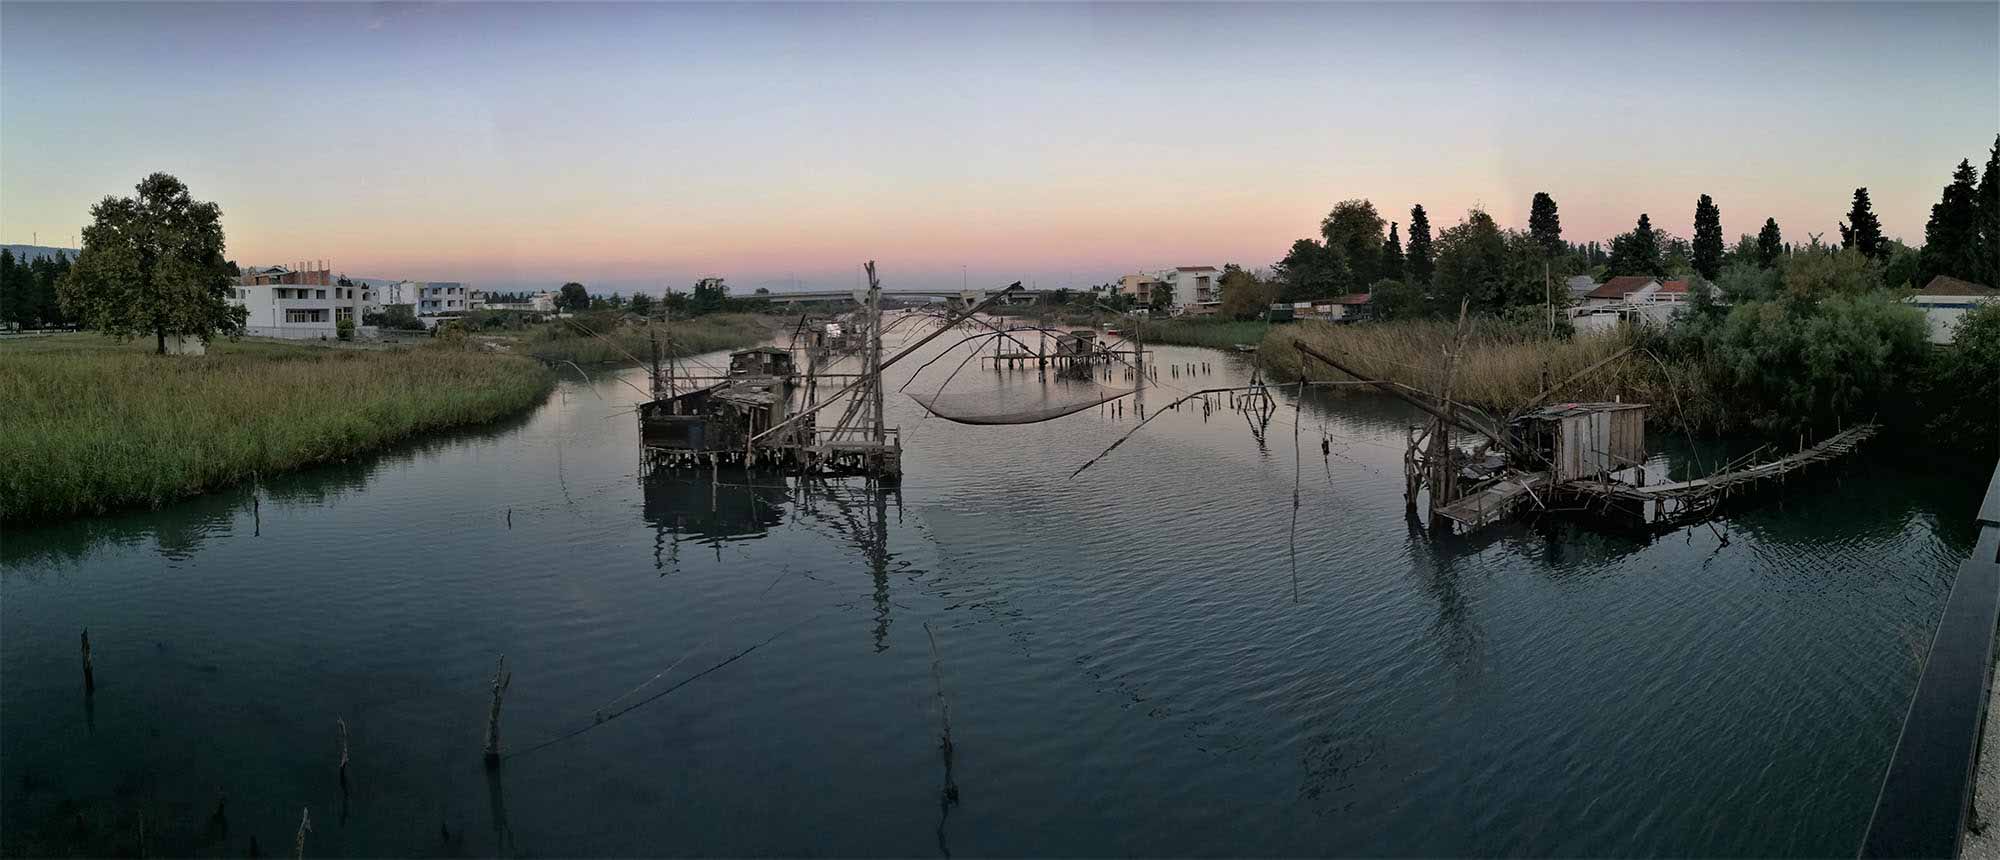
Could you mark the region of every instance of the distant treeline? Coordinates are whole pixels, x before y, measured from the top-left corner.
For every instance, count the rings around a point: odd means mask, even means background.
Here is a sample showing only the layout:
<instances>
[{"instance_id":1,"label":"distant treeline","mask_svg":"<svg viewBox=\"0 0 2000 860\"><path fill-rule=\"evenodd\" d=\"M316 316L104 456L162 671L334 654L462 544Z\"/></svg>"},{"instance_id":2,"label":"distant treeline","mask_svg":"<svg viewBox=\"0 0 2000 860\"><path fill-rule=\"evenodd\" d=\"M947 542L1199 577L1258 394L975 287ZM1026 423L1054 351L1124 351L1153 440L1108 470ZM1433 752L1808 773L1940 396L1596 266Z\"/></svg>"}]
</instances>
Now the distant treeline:
<instances>
[{"instance_id":1,"label":"distant treeline","mask_svg":"<svg viewBox=\"0 0 2000 860\"><path fill-rule=\"evenodd\" d=\"M77 320L65 313L57 297L57 285L70 269L73 261L64 253L36 257L30 261L17 260L10 249L0 249L0 321L24 328L42 328L74 325Z\"/></svg>"},{"instance_id":2,"label":"distant treeline","mask_svg":"<svg viewBox=\"0 0 2000 860\"><path fill-rule=\"evenodd\" d=\"M573 312L596 310L624 310L640 316L649 316L663 313L681 319L719 313L750 313L768 310L771 302L761 296L769 291L760 288L748 298L730 296L730 289L723 278L711 277L698 280L689 291L678 291L668 287L663 297L656 298L649 293L636 293L629 297L615 291L607 295L590 293L586 286L577 282L564 283L557 292L555 303L558 310Z\"/></svg>"},{"instance_id":3,"label":"distant treeline","mask_svg":"<svg viewBox=\"0 0 2000 860\"><path fill-rule=\"evenodd\" d=\"M1720 226L1721 206L1707 193L1693 199L1690 239L1656 226L1649 213L1640 213L1633 228L1608 242L1570 242L1564 237L1557 202L1544 191L1529 200L1526 230L1503 229L1486 211L1470 210L1459 223L1434 235L1428 211L1420 204L1411 206L1407 222L1387 221L1367 199L1342 200L1322 219L1317 236L1297 239L1281 259L1262 271L1226 265L1221 282L1224 314L1248 320L1274 301L1310 301L1366 292L1376 319L1453 316L1463 302L1474 314L1532 316L1552 301L1559 306L1570 302L1565 280L1584 274L1599 282L1627 274L1718 283L1732 266L1777 271L1784 259L1802 253L1857 252L1875 270L1870 279L1889 289L1918 289L1940 274L1990 286L2000 282L2000 135L1982 172L1964 159L1952 173L1931 213L1920 248L1883 236L1867 188L1855 188L1834 242L1817 233L1789 240L1774 218L1766 218L1758 232L1726 243Z\"/></svg>"}]
</instances>

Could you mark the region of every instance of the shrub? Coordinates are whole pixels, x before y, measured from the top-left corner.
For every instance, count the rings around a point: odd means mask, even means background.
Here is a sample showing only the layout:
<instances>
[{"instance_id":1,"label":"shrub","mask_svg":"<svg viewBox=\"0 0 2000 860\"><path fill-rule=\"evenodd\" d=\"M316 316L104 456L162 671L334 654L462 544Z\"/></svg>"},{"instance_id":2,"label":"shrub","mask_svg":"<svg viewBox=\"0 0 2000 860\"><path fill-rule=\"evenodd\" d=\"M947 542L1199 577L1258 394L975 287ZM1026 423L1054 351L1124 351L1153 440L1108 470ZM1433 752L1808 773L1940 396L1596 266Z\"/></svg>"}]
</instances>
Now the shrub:
<instances>
[{"instance_id":1,"label":"shrub","mask_svg":"<svg viewBox=\"0 0 2000 860\"><path fill-rule=\"evenodd\" d=\"M2000 303L1988 303L1963 316L1955 329L1953 342L1938 349L1932 362L1930 380L1925 392L1930 417L1926 427L1933 443L1941 447L1964 449L1987 460L2000 451Z\"/></svg>"},{"instance_id":2,"label":"shrub","mask_svg":"<svg viewBox=\"0 0 2000 860\"><path fill-rule=\"evenodd\" d=\"M338 339L342 341L350 341L354 339L356 327L352 317L342 317L336 321L336 334Z\"/></svg>"},{"instance_id":3,"label":"shrub","mask_svg":"<svg viewBox=\"0 0 2000 860\"><path fill-rule=\"evenodd\" d=\"M1916 380L1928 346L1926 325L1922 313L1880 291L1856 295L1836 294L1814 301L1749 302L1733 306L1708 343L1710 362L1718 383L1742 394L1733 408L1747 412L1751 424L1772 431L1805 431L1877 416L1893 394L1906 389Z\"/></svg>"}]
</instances>

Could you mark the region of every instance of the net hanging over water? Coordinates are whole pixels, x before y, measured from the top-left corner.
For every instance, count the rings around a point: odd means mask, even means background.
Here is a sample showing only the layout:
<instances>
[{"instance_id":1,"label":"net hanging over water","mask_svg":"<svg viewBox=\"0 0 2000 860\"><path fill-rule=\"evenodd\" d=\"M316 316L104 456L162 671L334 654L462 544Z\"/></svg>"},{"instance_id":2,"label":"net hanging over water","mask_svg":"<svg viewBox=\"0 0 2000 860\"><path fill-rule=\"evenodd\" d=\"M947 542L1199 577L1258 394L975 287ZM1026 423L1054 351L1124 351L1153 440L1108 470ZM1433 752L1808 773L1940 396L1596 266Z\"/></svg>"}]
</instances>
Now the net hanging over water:
<instances>
[{"instance_id":1,"label":"net hanging over water","mask_svg":"<svg viewBox=\"0 0 2000 860\"><path fill-rule=\"evenodd\" d=\"M972 425L1012 425L1044 422L1085 410L1130 394L1132 389L1113 388L1088 382L1065 381L1036 385L1003 385L992 390L921 394L913 392L908 395L934 416L958 423Z\"/></svg>"}]
</instances>

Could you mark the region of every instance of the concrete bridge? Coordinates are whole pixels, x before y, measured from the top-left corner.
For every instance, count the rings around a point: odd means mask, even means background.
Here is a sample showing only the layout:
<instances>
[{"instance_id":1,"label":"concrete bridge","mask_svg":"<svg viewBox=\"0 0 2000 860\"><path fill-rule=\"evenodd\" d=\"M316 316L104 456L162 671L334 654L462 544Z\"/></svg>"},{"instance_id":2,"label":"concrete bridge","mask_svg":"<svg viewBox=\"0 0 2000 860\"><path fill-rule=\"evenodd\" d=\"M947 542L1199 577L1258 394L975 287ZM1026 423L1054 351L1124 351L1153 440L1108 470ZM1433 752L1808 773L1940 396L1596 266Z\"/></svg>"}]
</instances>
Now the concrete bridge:
<instances>
[{"instance_id":1,"label":"concrete bridge","mask_svg":"<svg viewBox=\"0 0 2000 860\"><path fill-rule=\"evenodd\" d=\"M793 304L848 301L858 303L865 302L865 291L791 291L754 294L746 297L763 299L782 304ZM1003 289L961 290L885 290L881 290L881 296L895 298L939 298L971 305L1000 293ZM1031 304L1050 291L1024 288L1016 291L1005 300L1007 304Z\"/></svg>"}]
</instances>

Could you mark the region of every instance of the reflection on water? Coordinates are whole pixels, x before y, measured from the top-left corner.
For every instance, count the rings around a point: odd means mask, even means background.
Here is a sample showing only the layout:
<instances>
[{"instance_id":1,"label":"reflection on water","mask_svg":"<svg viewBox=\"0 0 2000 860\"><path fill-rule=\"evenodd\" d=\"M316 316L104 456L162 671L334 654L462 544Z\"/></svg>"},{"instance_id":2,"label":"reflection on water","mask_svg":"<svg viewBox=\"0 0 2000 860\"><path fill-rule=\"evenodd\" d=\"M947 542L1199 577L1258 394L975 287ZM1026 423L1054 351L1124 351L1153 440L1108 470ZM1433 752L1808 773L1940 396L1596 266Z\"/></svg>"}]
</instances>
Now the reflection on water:
<instances>
[{"instance_id":1,"label":"reflection on water","mask_svg":"<svg viewBox=\"0 0 2000 860\"><path fill-rule=\"evenodd\" d=\"M231 854L287 848L303 807L315 810L309 853L328 856L1146 854L1851 854L1957 560L1969 548L1978 488L1949 471L1872 456L1730 513L1715 525L1647 536L1604 533L1551 517L1460 536L1431 535L1401 500L1402 439L1417 416L1397 401L1326 389L1275 388L1269 409L1183 407L1160 416L1081 477L1069 473L1132 429L1142 414L1105 406L1045 424L964 428L889 401L908 446L900 489L736 471L644 472L625 384L602 377L564 385L545 407L509 425L206 495L161 509L7 531L0 561L0 854ZM485 770L479 752L493 660L503 651L516 678L505 705L505 736L536 752ZM1215 373L1161 381L1149 404L1250 379L1240 359L1161 346L1155 361L1213 361ZM352 793L339 789L334 720L353 732ZM90 628L99 690L82 695L76 636ZM1654 469L1684 477L1692 458L1663 433ZM958 359L948 357L911 387L934 389ZM1745 451L1705 440L1693 446L1708 461ZM594 715L644 699L647 707L601 725Z\"/></svg>"}]
</instances>

